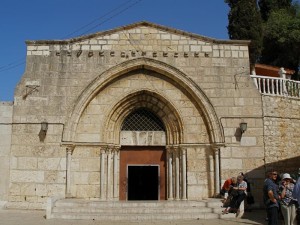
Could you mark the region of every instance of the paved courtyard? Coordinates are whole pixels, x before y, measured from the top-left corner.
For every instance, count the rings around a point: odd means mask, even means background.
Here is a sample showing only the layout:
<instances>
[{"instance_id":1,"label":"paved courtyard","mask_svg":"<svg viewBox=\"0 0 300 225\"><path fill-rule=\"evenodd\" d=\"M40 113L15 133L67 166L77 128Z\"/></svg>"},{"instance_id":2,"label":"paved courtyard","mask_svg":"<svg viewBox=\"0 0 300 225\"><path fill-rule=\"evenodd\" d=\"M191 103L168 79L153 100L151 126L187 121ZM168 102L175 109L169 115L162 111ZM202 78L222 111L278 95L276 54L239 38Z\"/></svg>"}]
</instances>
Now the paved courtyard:
<instances>
[{"instance_id":1,"label":"paved courtyard","mask_svg":"<svg viewBox=\"0 0 300 225\"><path fill-rule=\"evenodd\" d=\"M264 221L265 215L264 210L255 210L244 214L243 218L233 218L235 219L227 218L222 219L202 220L178 221L164 221L160 222L154 221L132 221L128 222L112 221L105 221L83 220L73 220L53 219L45 220L45 211L19 210L0 210L0 225L101 225L115 225L119 224L126 225L132 224L137 225L141 224L146 225L177 225L181 224L186 225L253 225L268 224Z\"/></svg>"}]
</instances>

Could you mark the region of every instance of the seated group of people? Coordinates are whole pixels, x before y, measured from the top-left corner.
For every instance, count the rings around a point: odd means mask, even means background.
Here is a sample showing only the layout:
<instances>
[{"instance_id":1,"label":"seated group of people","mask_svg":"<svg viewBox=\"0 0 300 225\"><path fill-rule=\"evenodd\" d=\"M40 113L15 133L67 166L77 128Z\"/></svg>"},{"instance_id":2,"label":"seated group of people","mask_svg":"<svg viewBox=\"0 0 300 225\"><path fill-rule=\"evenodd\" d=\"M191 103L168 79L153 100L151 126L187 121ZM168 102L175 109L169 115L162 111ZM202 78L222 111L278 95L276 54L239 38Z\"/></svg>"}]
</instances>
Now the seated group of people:
<instances>
[{"instance_id":1,"label":"seated group of people","mask_svg":"<svg viewBox=\"0 0 300 225\"><path fill-rule=\"evenodd\" d=\"M243 201L247 195L247 189L249 189L247 182L244 180L244 176L241 172L237 177L232 177L226 180L223 186L222 187L220 194L224 197L224 202L223 206L226 208L222 211L224 213L222 214L234 213L238 213L240 205Z\"/></svg>"}]
</instances>

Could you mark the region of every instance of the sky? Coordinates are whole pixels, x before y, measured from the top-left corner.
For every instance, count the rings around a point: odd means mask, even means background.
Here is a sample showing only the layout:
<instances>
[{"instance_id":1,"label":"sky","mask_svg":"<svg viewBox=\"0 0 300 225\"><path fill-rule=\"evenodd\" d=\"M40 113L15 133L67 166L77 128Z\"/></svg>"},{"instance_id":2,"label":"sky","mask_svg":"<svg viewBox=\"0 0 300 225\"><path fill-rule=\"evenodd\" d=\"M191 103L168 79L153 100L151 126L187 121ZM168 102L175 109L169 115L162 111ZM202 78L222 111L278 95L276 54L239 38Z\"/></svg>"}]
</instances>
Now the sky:
<instances>
[{"instance_id":1,"label":"sky","mask_svg":"<svg viewBox=\"0 0 300 225\"><path fill-rule=\"evenodd\" d=\"M122 26L142 21L146 21L173 28L217 39L228 39L228 33L227 31L229 6L222 0L117 0L1 0L0 15L0 47L1 51L0 56L0 101L13 101L14 90L21 78L25 70L26 54L26 40L61 40L112 29Z\"/></svg>"}]
</instances>

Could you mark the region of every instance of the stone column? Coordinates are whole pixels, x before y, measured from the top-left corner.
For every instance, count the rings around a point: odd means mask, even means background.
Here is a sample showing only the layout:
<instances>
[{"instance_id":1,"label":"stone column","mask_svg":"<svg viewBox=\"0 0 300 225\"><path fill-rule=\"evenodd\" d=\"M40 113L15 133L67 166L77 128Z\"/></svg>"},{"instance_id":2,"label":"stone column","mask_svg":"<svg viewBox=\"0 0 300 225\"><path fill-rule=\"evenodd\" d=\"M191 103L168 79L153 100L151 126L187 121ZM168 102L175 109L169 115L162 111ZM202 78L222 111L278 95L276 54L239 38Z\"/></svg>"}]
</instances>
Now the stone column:
<instances>
[{"instance_id":1,"label":"stone column","mask_svg":"<svg viewBox=\"0 0 300 225\"><path fill-rule=\"evenodd\" d=\"M187 188L187 177L186 175L187 171L186 166L187 168L186 161L186 148L181 148L181 171L182 177L181 175L182 181L182 200L187 200L187 190L186 192Z\"/></svg>"},{"instance_id":2,"label":"stone column","mask_svg":"<svg viewBox=\"0 0 300 225\"><path fill-rule=\"evenodd\" d=\"M106 197L105 192L104 186L105 180L105 166L106 150L105 152L106 148L107 147L101 147L100 154L100 198L101 200L105 200L105 195Z\"/></svg>"},{"instance_id":3,"label":"stone column","mask_svg":"<svg viewBox=\"0 0 300 225\"><path fill-rule=\"evenodd\" d=\"M214 176L214 157L213 155L209 155L209 169L210 173L209 171L210 175L209 173L210 178L209 181L209 185L210 195L214 195L214 193L212 191L214 188L212 184L213 184Z\"/></svg>"},{"instance_id":4,"label":"stone column","mask_svg":"<svg viewBox=\"0 0 300 225\"><path fill-rule=\"evenodd\" d=\"M178 200L180 199L180 159L180 155L178 151L178 147L174 147L173 157L174 155L175 157L175 199Z\"/></svg>"},{"instance_id":5,"label":"stone column","mask_svg":"<svg viewBox=\"0 0 300 225\"><path fill-rule=\"evenodd\" d=\"M172 166L173 162L172 160L173 158L173 151L171 147L167 147L167 151L168 165L168 200L172 200L174 199L173 192L173 164Z\"/></svg>"},{"instance_id":6,"label":"stone column","mask_svg":"<svg viewBox=\"0 0 300 225\"><path fill-rule=\"evenodd\" d=\"M112 155L113 147L109 146L111 147L108 147L107 152L107 184L106 186L107 190L106 195L107 193L106 198L107 200L111 200L112 196L112 191L113 193L112 187L111 174L112 176L111 172L112 173L111 169L112 159Z\"/></svg>"},{"instance_id":7,"label":"stone column","mask_svg":"<svg viewBox=\"0 0 300 225\"><path fill-rule=\"evenodd\" d=\"M219 160L219 147L215 146L213 146L214 155L215 163L215 198L220 192L220 180L219 167L220 169Z\"/></svg>"},{"instance_id":8,"label":"stone column","mask_svg":"<svg viewBox=\"0 0 300 225\"><path fill-rule=\"evenodd\" d=\"M118 199L119 193L118 178L119 180L119 153L120 147L115 147L114 149L113 156L114 154L113 163L113 193L113 197L116 201Z\"/></svg>"},{"instance_id":9,"label":"stone column","mask_svg":"<svg viewBox=\"0 0 300 225\"><path fill-rule=\"evenodd\" d=\"M66 197L72 197L71 194L71 164L72 156L75 146L67 146L66 151Z\"/></svg>"}]
</instances>

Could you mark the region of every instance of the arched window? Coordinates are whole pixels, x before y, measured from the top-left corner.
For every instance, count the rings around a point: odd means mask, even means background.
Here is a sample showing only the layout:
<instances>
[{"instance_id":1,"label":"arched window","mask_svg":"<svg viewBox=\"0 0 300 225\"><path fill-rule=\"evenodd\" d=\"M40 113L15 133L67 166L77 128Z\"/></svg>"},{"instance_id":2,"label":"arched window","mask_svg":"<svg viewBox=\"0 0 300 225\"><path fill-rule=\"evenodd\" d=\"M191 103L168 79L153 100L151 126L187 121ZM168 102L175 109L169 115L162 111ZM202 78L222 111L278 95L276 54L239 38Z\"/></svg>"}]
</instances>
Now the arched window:
<instances>
[{"instance_id":1,"label":"arched window","mask_svg":"<svg viewBox=\"0 0 300 225\"><path fill-rule=\"evenodd\" d=\"M121 130L124 131L165 131L164 125L160 119L153 113L147 109L145 108L140 108L128 115L124 122L123 122Z\"/></svg>"}]
</instances>

